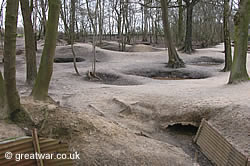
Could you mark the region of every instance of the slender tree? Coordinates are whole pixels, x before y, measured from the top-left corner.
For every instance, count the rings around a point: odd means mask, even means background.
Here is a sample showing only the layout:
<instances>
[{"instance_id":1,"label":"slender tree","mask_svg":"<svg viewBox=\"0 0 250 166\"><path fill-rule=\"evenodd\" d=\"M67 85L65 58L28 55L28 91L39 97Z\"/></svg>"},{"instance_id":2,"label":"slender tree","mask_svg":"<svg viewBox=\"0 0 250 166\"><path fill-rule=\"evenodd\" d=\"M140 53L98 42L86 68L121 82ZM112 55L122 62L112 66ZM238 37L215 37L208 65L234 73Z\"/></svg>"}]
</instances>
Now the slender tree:
<instances>
[{"instance_id":1,"label":"slender tree","mask_svg":"<svg viewBox=\"0 0 250 166\"><path fill-rule=\"evenodd\" d=\"M46 26L46 20L47 22L46 17L46 8L44 0L40 0L41 7L42 13L42 23L41 21L42 25L41 23L42 28L43 32L42 30L43 38L46 34L46 29L47 31Z\"/></svg>"},{"instance_id":2,"label":"slender tree","mask_svg":"<svg viewBox=\"0 0 250 166\"><path fill-rule=\"evenodd\" d=\"M73 62L75 71L78 76L80 76L80 74L77 68L76 61L76 56L74 48L75 34L75 15L76 9L75 4L76 6L76 2L75 0L71 0L71 27L70 25L71 32L71 36L70 34L71 38L71 48L73 56Z\"/></svg>"},{"instance_id":3,"label":"slender tree","mask_svg":"<svg viewBox=\"0 0 250 166\"><path fill-rule=\"evenodd\" d=\"M105 0L99 0L98 4L99 8L98 6L99 10L97 18L98 17L99 32L99 44L102 45L103 31L104 31L103 29L103 25L104 21L103 23L104 15L104 6Z\"/></svg>"},{"instance_id":4,"label":"slender tree","mask_svg":"<svg viewBox=\"0 0 250 166\"><path fill-rule=\"evenodd\" d=\"M37 52L37 22L38 18L37 20L38 12L38 4L37 0L35 0L34 3L33 7L32 5L33 10L32 8L33 13L32 17L33 15L33 27L35 42L35 48ZM33 0L32 0L32 4L33 4Z\"/></svg>"},{"instance_id":5,"label":"slender tree","mask_svg":"<svg viewBox=\"0 0 250 166\"><path fill-rule=\"evenodd\" d=\"M93 29L94 34L93 35L93 44L92 42L93 50L93 58L92 69L92 73L90 73L94 76L92 77L96 77L96 44L97 28L97 18L98 8L99 0L96 1L95 10L94 9L94 14L93 14L94 16L91 15L91 12L89 4L89 0L86 0L86 4L88 15L91 25Z\"/></svg>"},{"instance_id":6,"label":"slender tree","mask_svg":"<svg viewBox=\"0 0 250 166\"><path fill-rule=\"evenodd\" d=\"M225 66L223 70L225 72L230 71L232 66L232 56L231 45L230 32L229 25L230 9L229 0L224 0L224 16L223 21L224 37L225 56Z\"/></svg>"},{"instance_id":7,"label":"slender tree","mask_svg":"<svg viewBox=\"0 0 250 166\"><path fill-rule=\"evenodd\" d=\"M183 61L179 56L173 43L172 38L172 34L171 34L169 22L168 17L168 4L166 0L161 0L162 18L163 19L164 33L165 41L168 48L168 55L169 59L168 63L168 67L175 68L183 67L185 66Z\"/></svg>"},{"instance_id":8,"label":"slender tree","mask_svg":"<svg viewBox=\"0 0 250 166\"><path fill-rule=\"evenodd\" d=\"M20 98L18 92L16 88L16 66L15 68L16 62L16 42L17 22L17 21L19 1L15 0L7 0L6 14L5 27L4 49L4 76L6 89L6 93L8 105L10 110L10 114L20 109Z\"/></svg>"},{"instance_id":9,"label":"slender tree","mask_svg":"<svg viewBox=\"0 0 250 166\"><path fill-rule=\"evenodd\" d=\"M1 71L0 72L0 108L2 108L4 104L5 98L5 87L4 82Z\"/></svg>"},{"instance_id":10,"label":"slender tree","mask_svg":"<svg viewBox=\"0 0 250 166\"><path fill-rule=\"evenodd\" d=\"M143 13L143 19L142 17L143 21L143 27L145 27L141 30L143 30L143 36L142 40L143 42L147 42L148 40L148 14L149 16L148 11L149 13L147 5L149 5L150 1L148 0L144 0Z\"/></svg>"},{"instance_id":11,"label":"slender tree","mask_svg":"<svg viewBox=\"0 0 250 166\"><path fill-rule=\"evenodd\" d=\"M183 1L182 0L178 0L179 11L178 12L179 17L178 20L178 45L181 46L183 41L184 36L183 25L183 10L184 10L182 5Z\"/></svg>"},{"instance_id":12,"label":"slender tree","mask_svg":"<svg viewBox=\"0 0 250 166\"><path fill-rule=\"evenodd\" d=\"M25 46L26 64L26 82L31 85L32 84L34 83L37 73L36 56L36 52L35 39L33 27L31 18L31 14L32 14L30 5L28 0L20 0L22 13L23 17L24 24L25 38Z\"/></svg>"},{"instance_id":13,"label":"slender tree","mask_svg":"<svg viewBox=\"0 0 250 166\"><path fill-rule=\"evenodd\" d=\"M235 30L235 37L234 35L235 41L235 45L233 63L229 81L229 84L231 84L249 80L249 78L246 66L248 43L248 28L250 17L250 0L241 0L239 4L239 9L234 18Z\"/></svg>"},{"instance_id":14,"label":"slender tree","mask_svg":"<svg viewBox=\"0 0 250 166\"><path fill-rule=\"evenodd\" d=\"M0 72L0 120L4 119L8 117L7 110L7 103L6 94L4 82L4 79L3 79L1 71Z\"/></svg>"},{"instance_id":15,"label":"slender tree","mask_svg":"<svg viewBox=\"0 0 250 166\"><path fill-rule=\"evenodd\" d=\"M68 24L67 13L67 9L66 11L67 5L66 0L63 0L63 2L61 6L60 13L61 18L63 22L65 35L66 35L68 44L72 43L71 42L70 32L70 28Z\"/></svg>"},{"instance_id":16,"label":"slender tree","mask_svg":"<svg viewBox=\"0 0 250 166\"><path fill-rule=\"evenodd\" d=\"M46 33L45 39L45 43L41 59L41 61L38 74L31 94L35 99L40 100L45 100L48 96L48 92L49 86L53 71L53 63L55 52L57 38L60 7L60 0L49 0L49 7L48 22L46 28L47 28Z\"/></svg>"}]
</instances>

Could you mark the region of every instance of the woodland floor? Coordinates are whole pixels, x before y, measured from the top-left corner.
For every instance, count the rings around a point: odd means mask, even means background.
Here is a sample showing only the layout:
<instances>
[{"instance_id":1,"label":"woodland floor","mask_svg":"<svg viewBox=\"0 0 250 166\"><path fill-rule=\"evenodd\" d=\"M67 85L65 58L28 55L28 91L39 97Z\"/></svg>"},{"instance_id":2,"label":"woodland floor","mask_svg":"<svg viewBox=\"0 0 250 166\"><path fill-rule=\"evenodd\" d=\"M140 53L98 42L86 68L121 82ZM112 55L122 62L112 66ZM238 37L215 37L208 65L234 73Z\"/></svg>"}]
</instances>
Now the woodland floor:
<instances>
[{"instance_id":1,"label":"woodland floor","mask_svg":"<svg viewBox=\"0 0 250 166\"><path fill-rule=\"evenodd\" d=\"M64 123L76 123L75 118L84 119L87 126L94 126L93 134L79 134L72 143L72 148L81 152L82 160L76 164L81 165L171 165L193 165L197 147L192 143L192 139L202 118L206 118L222 133L224 137L238 148L241 152L250 157L250 82L243 83L236 85L227 85L229 73L220 72L224 64L223 45L205 49L200 49L191 55L179 53L186 64L186 68L176 69L166 68L167 52L164 48L156 48L144 45L128 46L128 52L113 51L119 46L114 42L104 42L105 49L97 48L97 74L103 81L89 81L86 77L87 71L91 70L92 52L92 44L75 43L75 50L80 62L76 63L82 76L76 76L72 63L55 63L53 76L50 88L49 95L56 101L60 102L60 106L67 108L72 115L67 118L67 111L54 116L64 117ZM25 84L25 68L24 45L23 39L17 39L17 55L17 85L21 96L28 96L32 89ZM0 121L0 140L12 137L26 135L21 129L13 124ZM58 62L69 61L72 57L70 46L66 46L61 42L57 46L56 55ZM198 164L205 166L212 165L199 151ZM40 41L38 45L37 59L40 60L43 45ZM23 105L37 105L26 99L22 99ZM248 70L250 67L250 56L248 56ZM0 64L1 71L4 66ZM91 127L85 127L92 131Z\"/></svg>"}]
</instances>

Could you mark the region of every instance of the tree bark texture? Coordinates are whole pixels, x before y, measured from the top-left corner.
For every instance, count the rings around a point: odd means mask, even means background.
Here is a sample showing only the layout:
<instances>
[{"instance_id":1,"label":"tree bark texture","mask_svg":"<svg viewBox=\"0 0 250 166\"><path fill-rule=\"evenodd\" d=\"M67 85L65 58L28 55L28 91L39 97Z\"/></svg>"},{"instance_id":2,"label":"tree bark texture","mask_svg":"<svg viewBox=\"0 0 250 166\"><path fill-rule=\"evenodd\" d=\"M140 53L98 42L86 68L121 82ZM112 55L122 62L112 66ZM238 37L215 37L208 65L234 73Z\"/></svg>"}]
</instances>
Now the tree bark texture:
<instances>
[{"instance_id":1,"label":"tree bark texture","mask_svg":"<svg viewBox=\"0 0 250 166\"><path fill-rule=\"evenodd\" d=\"M240 3L239 9L235 16L234 20L235 26L235 45L233 62L232 69L230 75L229 84L239 83L240 82L249 80L249 78L246 66L247 60L248 39L248 28L250 17L250 0L241 0Z\"/></svg>"},{"instance_id":2,"label":"tree bark texture","mask_svg":"<svg viewBox=\"0 0 250 166\"><path fill-rule=\"evenodd\" d=\"M35 98L33 99L41 100L45 100L48 96L48 92L49 86L53 71L53 62L55 53L56 45L58 31L58 27L60 8L60 0L49 0L49 11L47 27L45 39L45 43L41 59L41 61L38 74L31 95Z\"/></svg>"}]
</instances>

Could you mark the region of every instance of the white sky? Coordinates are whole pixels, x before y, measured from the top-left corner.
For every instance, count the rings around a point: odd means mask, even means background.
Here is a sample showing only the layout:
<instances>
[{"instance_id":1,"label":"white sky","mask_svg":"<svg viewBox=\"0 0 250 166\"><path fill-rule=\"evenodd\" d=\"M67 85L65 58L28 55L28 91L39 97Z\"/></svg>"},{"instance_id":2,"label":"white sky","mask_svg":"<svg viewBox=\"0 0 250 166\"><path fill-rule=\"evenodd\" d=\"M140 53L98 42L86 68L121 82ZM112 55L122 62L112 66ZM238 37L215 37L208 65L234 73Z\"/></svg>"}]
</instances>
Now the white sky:
<instances>
[{"instance_id":1,"label":"white sky","mask_svg":"<svg viewBox=\"0 0 250 166\"><path fill-rule=\"evenodd\" d=\"M23 21L20 8L19 6L19 10L18 21L18 27L23 27ZM3 18L5 18L5 14L6 10L5 11L6 5L3 10ZM0 5L1 5L3 0L0 0ZM3 20L3 25L5 21L6 20ZM6 1L7 0L5 0L5 1Z\"/></svg>"}]
</instances>

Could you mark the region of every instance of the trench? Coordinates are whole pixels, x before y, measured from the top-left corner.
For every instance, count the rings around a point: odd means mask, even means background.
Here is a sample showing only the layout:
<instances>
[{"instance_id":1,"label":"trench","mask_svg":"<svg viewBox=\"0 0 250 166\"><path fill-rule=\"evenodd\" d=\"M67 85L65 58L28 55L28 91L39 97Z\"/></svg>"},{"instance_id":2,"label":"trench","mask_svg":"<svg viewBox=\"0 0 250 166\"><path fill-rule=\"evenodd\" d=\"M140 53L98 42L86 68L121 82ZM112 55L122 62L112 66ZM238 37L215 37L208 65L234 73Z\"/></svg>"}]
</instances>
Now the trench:
<instances>
[{"instance_id":1,"label":"trench","mask_svg":"<svg viewBox=\"0 0 250 166\"><path fill-rule=\"evenodd\" d=\"M54 58L54 63L73 63L74 62L74 58ZM76 60L76 62L84 62L85 60L86 59L80 58L77 57Z\"/></svg>"},{"instance_id":2,"label":"trench","mask_svg":"<svg viewBox=\"0 0 250 166\"><path fill-rule=\"evenodd\" d=\"M192 158L201 166L213 166L213 165L209 159L200 151L198 146L197 145L193 143L193 139L195 136L198 130L198 127L191 124L187 124L175 123L176 124L169 125L164 131L167 136L168 139L171 140L170 143L177 147L179 147L187 154Z\"/></svg>"},{"instance_id":3,"label":"trench","mask_svg":"<svg viewBox=\"0 0 250 166\"><path fill-rule=\"evenodd\" d=\"M208 73L201 71L192 71L180 69L164 69L160 70L148 69L141 69L137 70L132 70L125 72L126 74L131 75L140 76L149 78L157 80L178 80L195 79L205 79L210 77L212 76Z\"/></svg>"}]
</instances>

